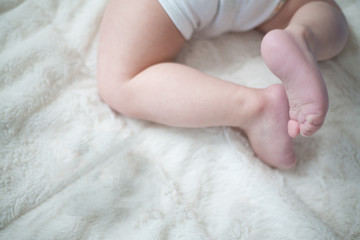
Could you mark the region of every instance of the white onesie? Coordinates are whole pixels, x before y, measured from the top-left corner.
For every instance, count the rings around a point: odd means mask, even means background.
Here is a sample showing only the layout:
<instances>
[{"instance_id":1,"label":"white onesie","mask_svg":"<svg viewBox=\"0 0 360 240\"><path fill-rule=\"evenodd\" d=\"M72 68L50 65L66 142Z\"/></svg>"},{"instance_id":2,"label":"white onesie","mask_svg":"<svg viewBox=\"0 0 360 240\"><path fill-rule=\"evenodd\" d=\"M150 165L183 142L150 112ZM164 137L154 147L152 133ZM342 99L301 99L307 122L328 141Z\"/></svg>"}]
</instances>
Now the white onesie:
<instances>
[{"instance_id":1,"label":"white onesie","mask_svg":"<svg viewBox=\"0 0 360 240\"><path fill-rule=\"evenodd\" d=\"M274 14L274 12L285 0L159 0L160 3L178 29L187 40L191 38L193 35L210 38L215 37L226 32L237 32L246 31L255 28L268 19Z\"/></svg>"}]
</instances>

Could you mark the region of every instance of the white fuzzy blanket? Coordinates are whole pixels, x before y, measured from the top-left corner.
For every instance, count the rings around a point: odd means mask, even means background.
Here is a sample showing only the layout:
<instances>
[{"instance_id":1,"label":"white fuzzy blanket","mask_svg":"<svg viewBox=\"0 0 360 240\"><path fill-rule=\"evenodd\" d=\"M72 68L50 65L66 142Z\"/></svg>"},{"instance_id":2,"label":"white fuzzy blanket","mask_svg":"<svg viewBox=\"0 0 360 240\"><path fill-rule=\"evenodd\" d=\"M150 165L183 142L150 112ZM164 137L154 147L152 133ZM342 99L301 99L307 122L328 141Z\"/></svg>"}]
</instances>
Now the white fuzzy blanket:
<instances>
[{"instance_id":1,"label":"white fuzzy blanket","mask_svg":"<svg viewBox=\"0 0 360 240\"><path fill-rule=\"evenodd\" d=\"M359 0L345 0L339 1L349 21L351 37L345 51L335 59L320 64L328 87L331 104L325 125L314 137L296 139L296 152L300 163L291 171L280 171L269 168L255 157L245 137L240 133L228 128L188 129L172 128L126 118L111 111L99 98L96 85L96 49L99 26L106 2L98 0L46 0L0 0L0 239L262 239L360 239L360 58L359 54L360 24L359 18L360 4ZM177 60L219 77L250 86L263 87L278 81L267 69L259 54L260 34L253 31L241 34L229 34L213 40L193 40L185 46Z\"/></svg>"}]
</instances>

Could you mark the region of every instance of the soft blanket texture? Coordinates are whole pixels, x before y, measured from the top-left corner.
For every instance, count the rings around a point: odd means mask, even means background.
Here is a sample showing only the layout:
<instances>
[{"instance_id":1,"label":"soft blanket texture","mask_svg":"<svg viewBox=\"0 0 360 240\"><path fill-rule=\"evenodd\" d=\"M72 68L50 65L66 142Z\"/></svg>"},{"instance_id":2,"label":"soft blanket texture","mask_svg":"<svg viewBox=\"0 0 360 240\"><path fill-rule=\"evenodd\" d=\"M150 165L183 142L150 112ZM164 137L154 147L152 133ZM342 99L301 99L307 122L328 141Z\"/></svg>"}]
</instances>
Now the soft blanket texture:
<instances>
[{"instance_id":1,"label":"soft blanket texture","mask_svg":"<svg viewBox=\"0 0 360 240\"><path fill-rule=\"evenodd\" d=\"M274 170L260 162L253 153L246 139L240 132L227 128L187 129L173 128L127 118L111 111L99 98L96 83L96 51L99 26L106 1L94 0L39 1L35 0L1 0L0 6L0 239L278 239L360 239L360 82L359 55L360 23L359 18L360 2L356 0L339 1L348 19L351 30L350 40L344 52L334 59L319 64L329 89L330 109L324 127L313 137L296 139L296 151L299 161L294 169L287 171ZM227 80L254 87L265 87L278 81L269 71L260 57L259 48L262 34L253 31L246 33L225 35L213 40L192 40L183 49L177 60Z\"/></svg>"}]
</instances>

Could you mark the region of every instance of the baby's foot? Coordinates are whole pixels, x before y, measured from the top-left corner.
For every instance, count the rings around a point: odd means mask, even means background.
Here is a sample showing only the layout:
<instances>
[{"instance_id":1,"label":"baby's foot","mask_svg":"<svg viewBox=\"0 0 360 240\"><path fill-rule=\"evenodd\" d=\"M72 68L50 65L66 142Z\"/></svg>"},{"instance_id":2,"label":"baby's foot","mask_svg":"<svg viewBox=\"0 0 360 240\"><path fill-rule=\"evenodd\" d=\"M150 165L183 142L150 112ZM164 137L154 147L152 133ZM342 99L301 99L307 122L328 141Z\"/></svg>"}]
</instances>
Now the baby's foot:
<instances>
[{"instance_id":1,"label":"baby's foot","mask_svg":"<svg viewBox=\"0 0 360 240\"><path fill-rule=\"evenodd\" d=\"M290 107L289 113L290 117L288 124L288 133L291 137L295 137L300 133L304 136L309 136L315 133L323 124L328 107L328 97L326 87L314 56L305 40L305 35L304 31L291 32L287 30L274 30L266 34L262 42L261 50L264 60L270 69L284 84Z\"/></svg>"},{"instance_id":2,"label":"baby's foot","mask_svg":"<svg viewBox=\"0 0 360 240\"><path fill-rule=\"evenodd\" d=\"M296 164L296 160L293 147L293 139L288 135L287 128L287 124L289 120L288 111L289 107L284 87L280 83L259 91L263 91L264 100L262 103L260 110L250 123L243 127L244 130L255 153L261 160L270 165L282 169L287 169L292 167Z\"/></svg>"}]
</instances>

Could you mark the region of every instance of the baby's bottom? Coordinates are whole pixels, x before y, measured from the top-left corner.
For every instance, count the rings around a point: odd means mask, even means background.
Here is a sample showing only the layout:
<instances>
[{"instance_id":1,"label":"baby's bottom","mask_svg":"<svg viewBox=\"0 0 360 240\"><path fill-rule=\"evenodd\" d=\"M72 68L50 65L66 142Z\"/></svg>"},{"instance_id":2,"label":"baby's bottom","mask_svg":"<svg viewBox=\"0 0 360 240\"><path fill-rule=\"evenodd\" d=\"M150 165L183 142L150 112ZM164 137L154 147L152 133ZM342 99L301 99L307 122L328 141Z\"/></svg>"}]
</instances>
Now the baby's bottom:
<instances>
[{"instance_id":1,"label":"baby's bottom","mask_svg":"<svg viewBox=\"0 0 360 240\"><path fill-rule=\"evenodd\" d=\"M284 88L280 85L275 85L267 89L259 90L248 88L217 79L187 66L170 62L178 53L185 41L179 32L156 0L146 0L139 4L135 1L129 0L120 1L112 0L109 4L105 13L100 35L98 62L98 84L101 97L115 110L131 117L143 119L173 126L188 127L228 126L239 127L245 131L256 154L265 162L275 167L286 168L293 166L295 162L292 139L288 135L287 124L289 120L289 107ZM281 77L276 67L283 65L280 60L274 64L270 64L277 59L271 59L266 57L276 46L270 44L276 40L286 42L294 42L288 46L289 50L297 44L295 34L290 35L290 31L283 34L275 32L264 39L263 52L265 60L273 71ZM291 105L295 101L289 93L295 90L290 83L291 79L285 79L284 83ZM294 136L296 132L289 129L289 133ZM297 71L302 72L300 64ZM297 79L297 85L301 85ZM309 80L315 82L319 80Z\"/></svg>"}]
</instances>

